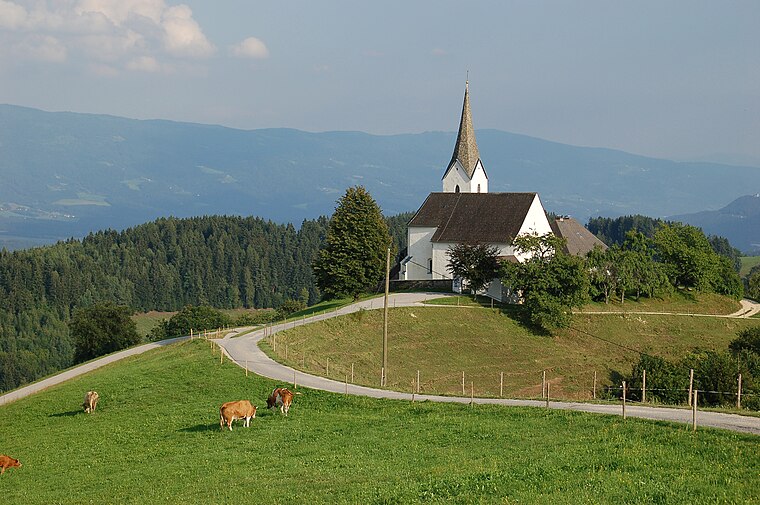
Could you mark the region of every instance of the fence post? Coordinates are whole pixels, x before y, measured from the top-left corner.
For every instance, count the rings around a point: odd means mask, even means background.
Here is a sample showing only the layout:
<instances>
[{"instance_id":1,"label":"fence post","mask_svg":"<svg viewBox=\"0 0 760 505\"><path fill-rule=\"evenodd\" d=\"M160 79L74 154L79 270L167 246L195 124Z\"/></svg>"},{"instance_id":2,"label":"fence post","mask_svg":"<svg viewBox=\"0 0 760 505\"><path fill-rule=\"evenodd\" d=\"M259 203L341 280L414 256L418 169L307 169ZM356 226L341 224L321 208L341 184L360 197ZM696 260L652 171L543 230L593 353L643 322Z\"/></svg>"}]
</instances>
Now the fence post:
<instances>
[{"instance_id":1,"label":"fence post","mask_svg":"<svg viewBox=\"0 0 760 505\"><path fill-rule=\"evenodd\" d=\"M326 374L329 378L329 357L327 357L326 370Z\"/></svg>"},{"instance_id":2,"label":"fence post","mask_svg":"<svg viewBox=\"0 0 760 505\"><path fill-rule=\"evenodd\" d=\"M546 402L545 404L546 408L549 408L549 396L550 384L548 383L546 383L546 399L545 397Z\"/></svg>"},{"instance_id":3,"label":"fence post","mask_svg":"<svg viewBox=\"0 0 760 505\"><path fill-rule=\"evenodd\" d=\"M595 401L596 397L596 391L597 377L597 373L598 372L594 371L593 386L593 398Z\"/></svg>"},{"instance_id":4,"label":"fence post","mask_svg":"<svg viewBox=\"0 0 760 505\"><path fill-rule=\"evenodd\" d=\"M381 387L384 386L385 371L383 366L382 368L381 366L381 370L380 385Z\"/></svg>"},{"instance_id":5,"label":"fence post","mask_svg":"<svg viewBox=\"0 0 760 505\"><path fill-rule=\"evenodd\" d=\"M293 381L294 385L294 389L297 389L297 385L296 370L294 370L294 379Z\"/></svg>"},{"instance_id":6,"label":"fence post","mask_svg":"<svg viewBox=\"0 0 760 505\"><path fill-rule=\"evenodd\" d=\"M462 394L463 396L466 394L465 391L465 374L463 370L462 373Z\"/></svg>"},{"instance_id":7,"label":"fence post","mask_svg":"<svg viewBox=\"0 0 760 505\"><path fill-rule=\"evenodd\" d=\"M352 363L351 366L351 383L354 383L354 363Z\"/></svg>"},{"instance_id":8,"label":"fence post","mask_svg":"<svg viewBox=\"0 0 760 505\"><path fill-rule=\"evenodd\" d=\"M420 393L420 370L417 370L416 387L416 392L419 393Z\"/></svg>"},{"instance_id":9,"label":"fence post","mask_svg":"<svg viewBox=\"0 0 760 505\"><path fill-rule=\"evenodd\" d=\"M693 379L694 371L695 370L691 369L690 370L689 393L688 401L688 405L691 407L692 403Z\"/></svg>"},{"instance_id":10,"label":"fence post","mask_svg":"<svg viewBox=\"0 0 760 505\"><path fill-rule=\"evenodd\" d=\"M345 393L347 396L348 392L348 376L346 373L345 378Z\"/></svg>"},{"instance_id":11,"label":"fence post","mask_svg":"<svg viewBox=\"0 0 760 505\"><path fill-rule=\"evenodd\" d=\"M503 397L503 372L500 372L500 398Z\"/></svg>"},{"instance_id":12,"label":"fence post","mask_svg":"<svg viewBox=\"0 0 760 505\"><path fill-rule=\"evenodd\" d=\"M219 347L220 353L220 364L223 364L223 360L224 356L223 348L221 346Z\"/></svg>"},{"instance_id":13,"label":"fence post","mask_svg":"<svg viewBox=\"0 0 760 505\"><path fill-rule=\"evenodd\" d=\"M697 399L698 391L694 389L693 396L692 421L693 432L694 431L696 431L697 425L696 415L697 411Z\"/></svg>"},{"instance_id":14,"label":"fence post","mask_svg":"<svg viewBox=\"0 0 760 505\"><path fill-rule=\"evenodd\" d=\"M643 376L642 395L642 403L646 403L646 370L643 370Z\"/></svg>"},{"instance_id":15,"label":"fence post","mask_svg":"<svg viewBox=\"0 0 760 505\"><path fill-rule=\"evenodd\" d=\"M625 421L626 417L626 383L624 380L622 383L622 406L623 418Z\"/></svg>"},{"instance_id":16,"label":"fence post","mask_svg":"<svg viewBox=\"0 0 760 505\"><path fill-rule=\"evenodd\" d=\"M276 352L276 333L272 335L273 347L273 351Z\"/></svg>"},{"instance_id":17,"label":"fence post","mask_svg":"<svg viewBox=\"0 0 760 505\"><path fill-rule=\"evenodd\" d=\"M286 343L285 350L285 358L287 361L288 357L288 343Z\"/></svg>"},{"instance_id":18,"label":"fence post","mask_svg":"<svg viewBox=\"0 0 760 505\"><path fill-rule=\"evenodd\" d=\"M474 405L474 382L471 382L471 399L470 406L473 407Z\"/></svg>"},{"instance_id":19,"label":"fence post","mask_svg":"<svg viewBox=\"0 0 760 505\"><path fill-rule=\"evenodd\" d=\"M742 375L741 372L738 376L738 382L737 403L737 409L741 409L741 402L742 382Z\"/></svg>"},{"instance_id":20,"label":"fence post","mask_svg":"<svg viewBox=\"0 0 760 505\"><path fill-rule=\"evenodd\" d=\"M546 381L546 370L543 370L542 375L542 392L541 394L543 399L545 397Z\"/></svg>"},{"instance_id":21,"label":"fence post","mask_svg":"<svg viewBox=\"0 0 760 505\"><path fill-rule=\"evenodd\" d=\"M248 360L246 360L245 363L245 372L247 378L248 376Z\"/></svg>"}]
</instances>

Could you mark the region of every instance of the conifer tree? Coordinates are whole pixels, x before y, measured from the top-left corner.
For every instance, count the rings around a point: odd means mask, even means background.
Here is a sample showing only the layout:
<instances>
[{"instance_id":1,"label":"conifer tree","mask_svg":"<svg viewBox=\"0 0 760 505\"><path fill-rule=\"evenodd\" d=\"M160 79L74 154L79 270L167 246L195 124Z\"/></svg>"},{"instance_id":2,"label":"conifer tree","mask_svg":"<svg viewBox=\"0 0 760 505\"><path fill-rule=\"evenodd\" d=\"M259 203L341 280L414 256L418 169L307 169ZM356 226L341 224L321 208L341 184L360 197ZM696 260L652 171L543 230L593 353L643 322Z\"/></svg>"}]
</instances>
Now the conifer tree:
<instances>
[{"instance_id":1,"label":"conifer tree","mask_svg":"<svg viewBox=\"0 0 760 505\"><path fill-rule=\"evenodd\" d=\"M350 295L356 296L365 290L374 288L384 275L387 248L392 244L386 223L377 204L363 186L348 188L344 196L340 199L329 224L326 241L314 264L314 271L317 283L326 298Z\"/></svg>"}]
</instances>

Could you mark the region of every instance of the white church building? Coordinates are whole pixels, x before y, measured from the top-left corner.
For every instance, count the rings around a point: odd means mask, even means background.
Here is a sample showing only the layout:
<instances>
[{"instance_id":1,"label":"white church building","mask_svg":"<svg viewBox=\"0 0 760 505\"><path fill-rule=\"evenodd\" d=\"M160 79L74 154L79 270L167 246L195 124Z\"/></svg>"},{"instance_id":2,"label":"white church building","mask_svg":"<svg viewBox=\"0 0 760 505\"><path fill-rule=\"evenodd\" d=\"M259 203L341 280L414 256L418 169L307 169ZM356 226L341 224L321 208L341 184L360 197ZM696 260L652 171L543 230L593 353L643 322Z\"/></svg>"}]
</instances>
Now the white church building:
<instances>
[{"instance_id":1,"label":"white church building","mask_svg":"<svg viewBox=\"0 0 760 505\"><path fill-rule=\"evenodd\" d=\"M466 84L464 100L458 134L452 157L443 175L441 192L431 192L408 224L407 255L400 263L399 280L431 280L450 279L451 275L447 269L449 248L461 243L493 245L497 247L499 258L508 261L524 261L527 257L517 254L512 245L512 240L519 235L526 234L544 235L549 233L568 234L568 243L573 242L572 254L583 254L598 244L605 246L581 225L570 218L562 218L551 224L537 193L488 193L488 177L480 157L473 127L469 99L469 90ZM489 295L501 300L501 284L495 281L488 291Z\"/></svg>"}]
</instances>

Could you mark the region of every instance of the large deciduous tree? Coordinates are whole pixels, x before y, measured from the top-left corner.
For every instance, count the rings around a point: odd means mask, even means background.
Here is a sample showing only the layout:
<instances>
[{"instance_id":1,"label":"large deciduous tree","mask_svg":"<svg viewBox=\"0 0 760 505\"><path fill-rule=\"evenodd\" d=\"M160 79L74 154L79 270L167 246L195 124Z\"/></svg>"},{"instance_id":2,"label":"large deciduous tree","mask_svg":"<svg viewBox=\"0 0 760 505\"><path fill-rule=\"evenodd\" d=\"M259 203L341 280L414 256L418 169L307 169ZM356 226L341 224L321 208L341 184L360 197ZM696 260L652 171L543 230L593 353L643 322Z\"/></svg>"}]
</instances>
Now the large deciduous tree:
<instances>
[{"instance_id":1,"label":"large deciduous tree","mask_svg":"<svg viewBox=\"0 0 760 505\"><path fill-rule=\"evenodd\" d=\"M514 239L513 244L519 254L530 253L530 257L522 263L505 263L502 272L502 282L522 297L532 323L546 330L569 326L572 308L581 306L588 301L589 281L585 263L583 259L563 253L564 239L549 234L541 236L524 235Z\"/></svg>"},{"instance_id":2,"label":"large deciduous tree","mask_svg":"<svg viewBox=\"0 0 760 505\"><path fill-rule=\"evenodd\" d=\"M461 278L474 296L479 291L499 276L500 266L497 247L485 244L467 244L463 243L450 247L447 252L449 259L447 270L455 277Z\"/></svg>"},{"instance_id":3,"label":"large deciduous tree","mask_svg":"<svg viewBox=\"0 0 760 505\"><path fill-rule=\"evenodd\" d=\"M314 264L313 268L317 283L326 299L349 295L356 296L363 291L374 288L384 276L387 250L391 245L391 237L378 205L363 186L348 188L344 196L340 199L329 224L326 240Z\"/></svg>"},{"instance_id":4,"label":"large deciduous tree","mask_svg":"<svg viewBox=\"0 0 760 505\"><path fill-rule=\"evenodd\" d=\"M70 331L74 339L75 345L74 361L78 363L127 348L140 342L141 338L137 332L135 323L131 318L131 311L126 307L108 303L99 304L75 310L70 323Z\"/></svg>"}]
</instances>

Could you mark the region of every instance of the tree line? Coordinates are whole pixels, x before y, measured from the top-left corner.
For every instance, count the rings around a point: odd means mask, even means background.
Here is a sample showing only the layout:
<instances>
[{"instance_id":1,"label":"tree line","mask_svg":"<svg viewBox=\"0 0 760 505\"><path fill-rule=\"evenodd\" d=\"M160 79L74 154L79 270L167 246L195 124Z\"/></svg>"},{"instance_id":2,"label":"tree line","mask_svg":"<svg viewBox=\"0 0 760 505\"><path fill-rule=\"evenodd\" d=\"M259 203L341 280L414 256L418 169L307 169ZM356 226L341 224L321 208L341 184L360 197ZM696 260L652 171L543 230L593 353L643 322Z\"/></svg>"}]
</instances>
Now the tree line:
<instances>
[{"instance_id":1,"label":"tree line","mask_svg":"<svg viewBox=\"0 0 760 505\"><path fill-rule=\"evenodd\" d=\"M76 309L109 303L136 311L177 311L186 306L210 306L218 308L278 308L291 299L314 303L322 297L311 268L325 239L329 220L326 216L304 221L298 230L291 224L280 224L254 217L205 216L183 219L168 217L121 231L107 230L92 233L80 240L72 239L49 246L11 252L0 250L0 390L7 390L73 365L76 346L69 327ZM405 242L405 215L388 218L386 227L394 231L394 241Z\"/></svg>"}]
</instances>

